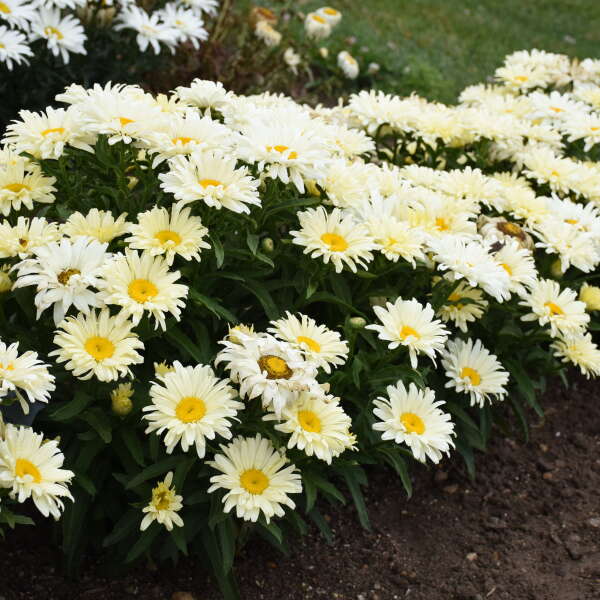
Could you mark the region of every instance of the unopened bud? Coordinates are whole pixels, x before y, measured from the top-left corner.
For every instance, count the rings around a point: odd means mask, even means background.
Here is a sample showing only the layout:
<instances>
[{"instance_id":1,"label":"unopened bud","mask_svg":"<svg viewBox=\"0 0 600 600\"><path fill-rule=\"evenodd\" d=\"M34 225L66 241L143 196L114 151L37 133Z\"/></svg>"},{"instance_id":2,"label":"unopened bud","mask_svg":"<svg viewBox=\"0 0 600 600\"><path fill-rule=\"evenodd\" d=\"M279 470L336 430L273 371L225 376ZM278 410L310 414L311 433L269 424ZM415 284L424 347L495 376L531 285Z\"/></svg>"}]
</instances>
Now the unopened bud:
<instances>
[{"instance_id":1,"label":"unopened bud","mask_svg":"<svg viewBox=\"0 0 600 600\"><path fill-rule=\"evenodd\" d=\"M127 416L131 411L133 407L131 397L133 394L133 390L130 383L124 383L116 387L111 393L111 398L112 410L115 415L122 417Z\"/></svg>"},{"instance_id":2,"label":"unopened bud","mask_svg":"<svg viewBox=\"0 0 600 600\"><path fill-rule=\"evenodd\" d=\"M365 327L367 323L365 319L362 317L353 317L349 319L349 323L352 328L357 329L361 329Z\"/></svg>"},{"instance_id":3,"label":"unopened bud","mask_svg":"<svg viewBox=\"0 0 600 600\"><path fill-rule=\"evenodd\" d=\"M557 279L563 278L562 277L564 273L562 268L561 261L557 258L552 264L550 269L552 277L553 277Z\"/></svg>"},{"instance_id":4,"label":"unopened bud","mask_svg":"<svg viewBox=\"0 0 600 600\"><path fill-rule=\"evenodd\" d=\"M263 238L261 242L261 246L262 250L266 253L272 253L274 250L274 242L272 238L268 237L264 238Z\"/></svg>"},{"instance_id":5,"label":"unopened bud","mask_svg":"<svg viewBox=\"0 0 600 600\"><path fill-rule=\"evenodd\" d=\"M580 289L579 300L585 303L588 310L600 310L600 287L594 286L584 283Z\"/></svg>"}]
</instances>

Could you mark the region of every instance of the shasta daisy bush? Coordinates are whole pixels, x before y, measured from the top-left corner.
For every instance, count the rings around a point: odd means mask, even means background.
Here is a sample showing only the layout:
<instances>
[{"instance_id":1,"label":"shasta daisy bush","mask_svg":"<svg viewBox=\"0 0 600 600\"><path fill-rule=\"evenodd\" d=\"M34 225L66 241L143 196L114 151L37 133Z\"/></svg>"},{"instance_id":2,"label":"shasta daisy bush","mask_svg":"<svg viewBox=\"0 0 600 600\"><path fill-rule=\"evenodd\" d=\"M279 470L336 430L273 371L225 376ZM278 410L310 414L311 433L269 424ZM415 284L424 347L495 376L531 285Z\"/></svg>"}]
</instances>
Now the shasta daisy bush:
<instances>
[{"instance_id":1,"label":"shasta daisy bush","mask_svg":"<svg viewBox=\"0 0 600 600\"><path fill-rule=\"evenodd\" d=\"M484 450L493 426L508 432L515 421L527 432L527 410L543 414L536 397L548 378L575 366L588 376L600 374L600 352L591 334L598 326L590 317L600 306L600 289L592 285L600 258L600 174L595 124L600 108L600 61L569 62L565 57L532 50L508 57L496 84L467 88L456 107L362 91L334 108L310 107L277 95L237 96L215 82L197 80L158 99L131 85L70 86L57 98L65 107L36 114L25 112L6 129L0 154L0 326L0 400L29 411L32 403L45 405L31 428L6 422L0 431L0 521L11 526L29 521L19 506L30 498L42 514L60 518L67 569L75 571L83 550L91 545L109 549L107 560L120 564L147 556L175 560L179 553L205 554L227 597L236 597L231 571L235 551L255 532L285 550L291 532L304 533L310 520L328 536L332 535L316 501L355 502L362 525L369 526L361 488L367 483L364 465L389 465L411 494L411 462L437 463L457 451L474 473L474 450Z\"/></svg>"}]
</instances>

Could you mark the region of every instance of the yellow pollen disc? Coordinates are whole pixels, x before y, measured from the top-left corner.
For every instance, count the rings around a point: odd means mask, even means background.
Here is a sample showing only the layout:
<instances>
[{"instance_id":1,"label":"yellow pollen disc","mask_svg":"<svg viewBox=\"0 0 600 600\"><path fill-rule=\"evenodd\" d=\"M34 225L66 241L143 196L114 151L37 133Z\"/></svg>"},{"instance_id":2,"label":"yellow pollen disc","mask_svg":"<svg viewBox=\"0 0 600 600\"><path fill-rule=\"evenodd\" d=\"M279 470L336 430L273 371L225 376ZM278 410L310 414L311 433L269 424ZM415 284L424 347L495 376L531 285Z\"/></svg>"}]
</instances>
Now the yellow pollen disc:
<instances>
[{"instance_id":1,"label":"yellow pollen disc","mask_svg":"<svg viewBox=\"0 0 600 600\"><path fill-rule=\"evenodd\" d=\"M559 175L558 171L554 170L551 171L551 176L555 177L559 177Z\"/></svg>"},{"instance_id":2,"label":"yellow pollen disc","mask_svg":"<svg viewBox=\"0 0 600 600\"><path fill-rule=\"evenodd\" d=\"M51 26L48 26L44 28L44 33L48 36L52 36L52 35L56 36L57 39L62 40L64 37L62 33L56 28Z\"/></svg>"},{"instance_id":3,"label":"yellow pollen disc","mask_svg":"<svg viewBox=\"0 0 600 600\"><path fill-rule=\"evenodd\" d=\"M6 46L2 43L0 41L0 48L5 48Z\"/></svg>"},{"instance_id":4,"label":"yellow pollen disc","mask_svg":"<svg viewBox=\"0 0 600 600\"><path fill-rule=\"evenodd\" d=\"M273 146L267 146L267 151L271 151L274 150L282 154L286 151L289 150L289 147L284 145L277 145ZM290 159L294 159L298 158L298 156L297 152L293 151L291 151L288 155L289 160Z\"/></svg>"},{"instance_id":5,"label":"yellow pollen disc","mask_svg":"<svg viewBox=\"0 0 600 600\"><path fill-rule=\"evenodd\" d=\"M14 365L12 362L7 364L6 367L0 361L0 369L2 369L10 371L14 370Z\"/></svg>"},{"instance_id":6,"label":"yellow pollen disc","mask_svg":"<svg viewBox=\"0 0 600 600\"><path fill-rule=\"evenodd\" d=\"M517 76L516 75L515 80L521 82L525 82L529 79L528 78L527 76Z\"/></svg>"},{"instance_id":7,"label":"yellow pollen disc","mask_svg":"<svg viewBox=\"0 0 600 600\"><path fill-rule=\"evenodd\" d=\"M112 357L115 351L115 346L110 340L104 337L96 336L91 336L85 343L84 348L92 357L98 361Z\"/></svg>"},{"instance_id":8,"label":"yellow pollen disc","mask_svg":"<svg viewBox=\"0 0 600 600\"><path fill-rule=\"evenodd\" d=\"M460 301L461 299L461 297L459 293L457 292L453 292L447 299L454 303Z\"/></svg>"},{"instance_id":9,"label":"yellow pollen disc","mask_svg":"<svg viewBox=\"0 0 600 600\"><path fill-rule=\"evenodd\" d=\"M320 238L322 242L329 246L329 250L333 252L342 252L346 250L349 246L346 240L343 236L333 233L324 233Z\"/></svg>"},{"instance_id":10,"label":"yellow pollen disc","mask_svg":"<svg viewBox=\"0 0 600 600\"><path fill-rule=\"evenodd\" d=\"M261 371L267 371L267 379L288 379L293 375L293 371L290 368L285 360L275 355L264 355L257 361Z\"/></svg>"},{"instance_id":11,"label":"yellow pollen disc","mask_svg":"<svg viewBox=\"0 0 600 600\"><path fill-rule=\"evenodd\" d=\"M322 429L321 421L317 415L312 411L306 410L302 410L298 412L298 420L302 428L307 431L315 433L320 433Z\"/></svg>"},{"instance_id":12,"label":"yellow pollen disc","mask_svg":"<svg viewBox=\"0 0 600 600\"><path fill-rule=\"evenodd\" d=\"M545 307L547 307L552 315L564 315L564 311L561 308L561 307L554 303L550 301L544 304Z\"/></svg>"},{"instance_id":13,"label":"yellow pollen disc","mask_svg":"<svg viewBox=\"0 0 600 600\"><path fill-rule=\"evenodd\" d=\"M134 300L139 303L144 303L158 295L158 288L151 281L144 279L135 279L128 285L128 295Z\"/></svg>"},{"instance_id":14,"label":"yellow pollen disc","mask_svg":"<svg viewBox=\"0 0 600 600\"><path fill-rule=\"evenodd\" d=\"M17 458L15 466L15 473L17 477L23 477L28 475L32 478L35 483L41 483L42 479L41 474L39 470L33 463L26 459L22 458Z\"/></svg>"},{"instance_id":15,"label":"yellow pollen disc","mask_svg":"<svg viewBox=\"0 0 600 600\"><path fill-rule=\"evenodd\" d=\"M498 223L497 228L502 232L507 235L515 237L520 237L524 236L522 230L520 226L514 223L505 221Z\"/></svg>"},{"instance_id":16,"label":"yellow pollen disc","mask_svg":"<svg viewBox=\"0 0 600 600\"><path fill-rule=\"evenodd\" d=\"M329 15L332 16L336 16L340 13L338 11L334 9L329 7L325 7L323 10L324 13Z\"/></svg>"},{"instance_id":17,"label":"yellow pollen disc","mask_svg":"<svg viewBox=\"0 0 600 600\"><path fill-rule=\"evenodd\" d=\"M57 133L61 134L65 132L65 129L62 127L59 127L55 128L50 128L45 130L40 133L44 137L48 135L53 133Z\"/></svg>"},{"instance_id":18,"label":"yellow pollen disc","mask_svg":"<svg viewBox=\"0 0 600 600\"><path fill-rule=\"evenodd\" d=\"M406 340L408 337L412 336L418 339L421 337L416 330L411 327L407 325L404 325L401 329L399 333L399 335L402 340Z\"/></svg>"},{"instance_id":19,"label":"yellow pollen disc","mask_svg":"<svg viewBox=\"0 0 600 600\"><path fill-rule=\"evenodd\" d=\"M182 240L181 236L177 233L173 231L169 230L163 230L156 233L154 237L162 244L164 245L170 242L172 242L176 245L180 244Z\"/></svg>"},{"instance_id":20,"label":"yellow pollen disc","mask_svg":"<svg viewBox=\"0 0 600 600\"><path fill-rule=\"evenodd\" d=\"M408 433L415 433L421 436L425 431L425 425L422 419L418 415L409 412L401 413L400 420Z\"/></svg>"},{"instance_id":21,"label":"yellow pollen disc","mask_svg":"<svg viewBox=\"0 0 600 600\"><path fill-rule=\"evenodd\" d=\"M77 275L81 273L81 271L77 269L69 269L62 271L57 277L59 283L65 286L73 275Z\"/></svg>"},{"instance_id":22,"label":"yellow pollen disc","mask_svg":"<svg viewBox=\"0 0 600 600\"><path fill-rule=\"evenodd\" d=\"M13 183L4 186L3 189L6 189L15 193L18 193L24 190L26 190L30 191L31 189L28 185L21 183Z\"/></svg>"},{"instance_id":23,"label":"yellow pollen disc","mask_svg":"<svg viewBox=\"0 0 600 600\"><path fill-rule=\"evenodd\" d=\"M506 271L509 276L513 276L513 272L511 268L505 263L501 263L500 266Z\"/></svg>"},{"instance_id":24,"label":"yellow pollen disc","mask_svg":"<svg viewBox=\"0 0 600 600\"><path fill-rule=\"evenodd\" d=\"M129 124L134 122L134 120L132 119L127 118L123 117L119 117L118 119L119 121L123 127Z\"/></svg>"},{"instance_id":25,"label":"yellow pollen disc","mask_svg":"<svg viewBox=\"0 0 600 600\"><path fill-rule=\"evenodd\" d=\"M599 131L600 127L593 126L589 128L593 132Z\"/></svg>"},{"instance_id":26,"label":"yellow pollen disc","mask_svg":"<svg viewBox=\"0 0 600 600\"><path fill-rule=\"evenodd\" d=\"M192 396L188 396L181 399L177 405L175 412L178 419L184 423L192 423L200 420L206 415L206 406L203 400L197 397Z\"/></svg>"},{"instance_id":27,"label":"yellow pollen disc","mask_svg":"<svg viewBox=\"0 0 600 600\"><path fill-rule=\"evenodd\" d=\"M18 242L19 244L22 248L26 248L28 244L28 240L24 238L19 238Z\"/></svg>"},{"instance_id":28,"label":"yellow pollen disc","mask_svg":"<svg viewBox=\"0 0 600 600\"><path fill-rule=\"evenodd\" d=\"M173 144L177 144L180 143L182 144L186 144L193 140L196 141L194 138L181 136L183 137L176 137L171 140Z\"/></svg>"},{"instance_id":29,"label":"yellow pollen disc","mask_svg":"<svg viewBox=\"0 0 600 600\"><path fill-rule=\"evenodd\" d=\"M473 386L478 386L481 382L481 377L477 371L469 367L463 367L460 373L461 378L465 379L468 378Z\"/></svg>"},{"instance_id":30,"label":"yellow pollen disc","mask_svg":"<svg viewBox=\"0 0 600 600\"><path fill-rule=\"evenodd\" d=\"M550 109L556 113L564 112L563 111L564 109L557 107L551 106Z\"/></svg>"},{"instance_id":31,"label":"yellow pollen disc","mask_svg":"<svg viewBox=\"0 0 600 600\"><path fill-rule=\"evenodd\" d=\"M564 222L574 225L578 224L578 220L576 219L565 219Z\"/></svg>"},{"instance_id":32,"label":"yellow pollen disc","mask_svg":"<svg viewBox=\"0 0 600 600\"><path fill-rule=\"evenodd\" d=\"M255 469L248 469L241 474L240 479L240 484L245 490L254 495L261 495L269 485L269 479L261 470Z\"/></svg>"},{"instance_id":33,"label":"yellow pollen disc","mask_svg":"<svg viewBox=\"0 0 600 600\"><path fill-rule=\"evenodd\" d=\"M435 219L435 224L437 229L441 231L445 231L449 229L449 226L447 222L444 218L439 217Z\"/></svg>"},{"instance_id":34,"label":"yellow pollen disc","mask_svg":"<svg viewBox=\"0 0 600 600\"><path fill-rule=\"evenodd\" d=\"M170 505L170 494L168 489L164 490L160 490L155 493L154 497L153 502L155 506L158 510L167 510Z\"/></svg>"},{"instance_id":35,"label":"yellow pollen disc","mask_svg":"<svg viewBox=\"0 0 600 600\"><path fill-rule=\"evenodd\" d=\"M8 14L12 13L10 9L5 3L1 2L0 3L0 13Z\"/></svg>"},{"instance_id":36,"label":"yellow pollen disc","mask_svg":"<svg viewBox=\"0 0 600 600\"><path fill-rule=\"evenodd\" d=\"M221 181L212 179L203 179L199 181L199 184L204 188L211 186L217 187L218 186L223 185Z\"/></svg>"},{"instance_id":37,"label":"yellow pollen disc","mask_svg":"<svg viewBox=\"0 0 600 600\"><path fill-rule=\"evenodd\" d=\"M316 14L312 16L313 20L317 21L317 22L322 24L326 24L327 22L324 18L319 15L316 15Z\"/></svg>"},{"instance_id":38,"label":"yellow pollen disc","mask_svg":"<svg viewBox=\"0 0 600 600\"><path fill-rule=\"evenodd\" d=\"M309 347L311 351L318 353L322 350L320 344L313 339L305 336L298 336L297 338L297 342L300 343L304 343Z\"/></svg>"}]
</instances>

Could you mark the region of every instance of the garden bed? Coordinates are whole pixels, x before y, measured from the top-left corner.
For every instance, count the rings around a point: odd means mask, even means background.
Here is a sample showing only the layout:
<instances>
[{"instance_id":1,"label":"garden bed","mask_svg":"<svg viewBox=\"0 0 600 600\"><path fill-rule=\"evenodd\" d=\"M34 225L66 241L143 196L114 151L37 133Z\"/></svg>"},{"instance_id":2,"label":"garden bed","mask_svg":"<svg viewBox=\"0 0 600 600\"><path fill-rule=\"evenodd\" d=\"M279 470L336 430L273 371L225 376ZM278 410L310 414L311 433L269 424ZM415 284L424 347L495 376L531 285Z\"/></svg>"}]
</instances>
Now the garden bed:
<instances>
[{"instance_id":1,"label":"garden bed","mask_svg":"<svg viewBox=\"0 0 600 600\"><path fill-rule=\"evenodd\" d=\"M600 485L600 402L596 384L573 375L577 380L568 391L556 381L545 397L546 420L533 424L530 442L494 436L488 455L478 455L476 482L469 482L459 457L416 474L414 498L408 502L399 480L384 473L375 476L365 495L374 529L370 532L361 529L353 507L325 511L335 537L331 546L314 530L294 543L290 557L284 557L261 540L251 540L235 567L243 600L300 599L389 600L408 597L413 600L470 599L591 600L600 597L600 510L596 493ZM106 578L90 563L80 581L72 582L60 576L55 564L57 554L38 529L20 528L18 534L9 534L5 547L13 550L0 554L0 572L12 575L3 579L2 595L8 600L79 598L90 600L106 600L138 597L164 599L177 592L189 591L196 600L209 600L221 598L205 570L195 561L182 561L178 567L141 568L122 578Z\"/></svg>"}]
</instances>

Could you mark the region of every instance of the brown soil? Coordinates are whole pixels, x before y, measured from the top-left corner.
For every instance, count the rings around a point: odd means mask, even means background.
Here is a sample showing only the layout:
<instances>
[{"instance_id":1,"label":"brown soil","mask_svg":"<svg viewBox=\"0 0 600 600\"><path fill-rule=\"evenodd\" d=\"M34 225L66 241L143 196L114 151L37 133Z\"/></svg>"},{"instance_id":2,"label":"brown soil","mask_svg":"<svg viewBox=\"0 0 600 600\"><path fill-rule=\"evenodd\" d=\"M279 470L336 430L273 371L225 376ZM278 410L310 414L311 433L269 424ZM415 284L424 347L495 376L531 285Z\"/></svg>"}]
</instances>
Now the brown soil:
<instances>
[{"instance_id":1,"label":"brown soil","mask_svg":"<svg viewBox=\"0 0 600 600\"><path fill-rule=\"evenodd\" d=\"M567 392L557 387L545 402L547 418L533 427L530 443L496 436L487 454L479 456L477 480L470 483L458 459L416 474L414 499L407 501L399 482L388 474L374 473L366 496L374 529L370 532L361 529L353 508L325 509L336 538L331 546L315 531L297 541L290 556L284 557L260 541L251 542L236 564L242 600L388 600L408 598L412 600L600 600L600 393L596 384L581 380ZM90 567L79 582L69 582L56 573L52 560L55 553L36 532L21 528L18 535L10 535L0 548L0 600L50 599L125 600L132 598L218 600L220 596L200 564L185 561L176 568L140 569L121 579L106 579ZM185 590L193 595L174 594Z\"/></svg>"}]
</instances>

